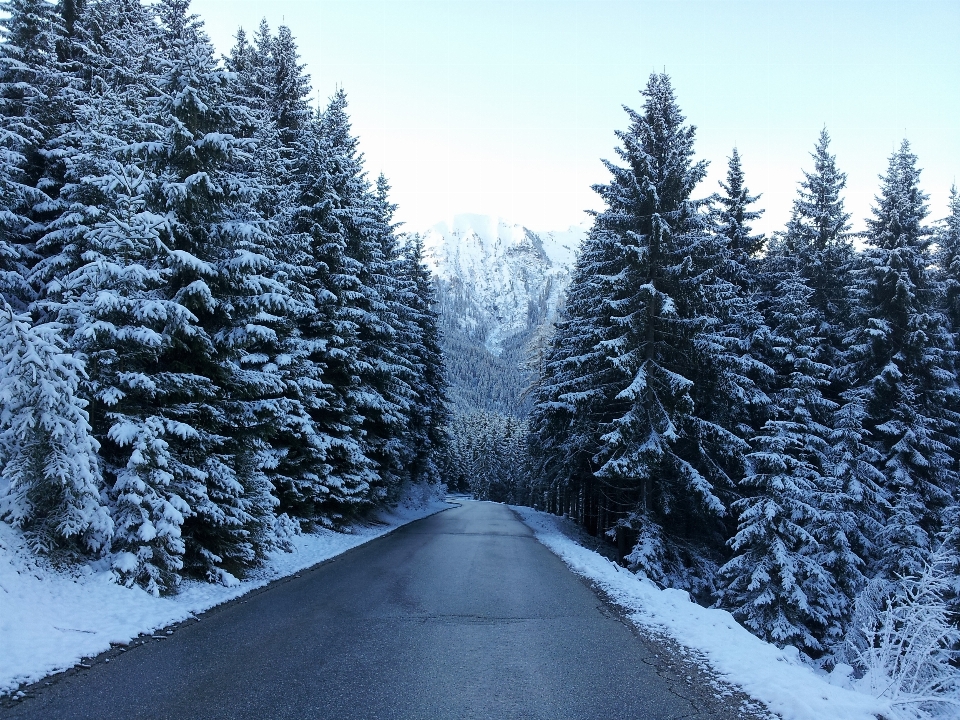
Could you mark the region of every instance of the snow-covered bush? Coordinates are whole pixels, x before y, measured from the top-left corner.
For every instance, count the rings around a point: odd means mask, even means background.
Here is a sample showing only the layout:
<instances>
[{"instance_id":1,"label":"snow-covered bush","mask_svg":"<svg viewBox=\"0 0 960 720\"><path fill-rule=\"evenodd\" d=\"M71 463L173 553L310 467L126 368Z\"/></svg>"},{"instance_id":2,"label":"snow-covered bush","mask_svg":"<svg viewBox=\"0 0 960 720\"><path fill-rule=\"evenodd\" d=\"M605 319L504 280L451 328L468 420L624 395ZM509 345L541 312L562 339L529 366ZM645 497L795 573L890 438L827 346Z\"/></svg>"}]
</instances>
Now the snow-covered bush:
<instances>
[{"instance_id":1,"label":"snow-covered bush","mask_svg":"<svg viewBox=\"0 0 960 720\"><path fill-rule=\"evenodd\" d=\"M35 551L47 553L59 549L76 549L97 552L109 546L115 526L101 496L103 482L97 455L99 445L92 435L85 401L77 393L84 374L83 361L67 351L58 326L52 323L33 325L29 315L16 313L5 303L0 315L0 460L4 482L0 486L0 518L24 529Z\"/></svg>"},{"instance_id":2,"label":"snow-covered bush","mask_svg":"<svg viewBox=\"0 0 960 720\"><path fill-rule=\"evenodd\" d=\"M956 648L960 639L960 633L953 619L946 599L950 593L956 557L948 548L941 547L917 576L906 576L891 584L873 580L858 597L856 614L860 635L852 640L853 654L864 675L858 684L860 689L878 697L887 698L901 718L920 719L957 717L960 712L960 669L950 662L958 659Z\"/></svg>"},{"instance_id":3,"label":"snow-covered bush","mask_svg":"<svg viewBox=\"0 0 960 720\"><path fill-rule=\"evenodd\" d=\"M273 546L286 552L291 552L295 549L294 538L302 534L301 526L298 522L285 513L273 516L272 534L272 542Z\"/></svg>"}]
</instances>

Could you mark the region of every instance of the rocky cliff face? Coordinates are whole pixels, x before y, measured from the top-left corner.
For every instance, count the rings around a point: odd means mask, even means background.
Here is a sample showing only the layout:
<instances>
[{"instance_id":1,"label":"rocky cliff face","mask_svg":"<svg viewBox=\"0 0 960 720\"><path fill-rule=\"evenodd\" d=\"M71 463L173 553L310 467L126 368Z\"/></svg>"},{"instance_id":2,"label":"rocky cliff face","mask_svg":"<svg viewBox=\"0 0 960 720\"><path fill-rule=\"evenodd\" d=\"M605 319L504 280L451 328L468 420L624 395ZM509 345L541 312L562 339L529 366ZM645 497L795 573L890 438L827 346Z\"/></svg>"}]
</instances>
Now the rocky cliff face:
<instances>
[{"instance_id":1,"label":"rocky cliff face","mask_svg":"<svg viewBox=\"0 0 960 720\"><path fill-rule=\"evenodd\" d=\"M425 259L437 279L449 374L454 405L462 409L490 410L511 415L524 415L523 391L531 380L524 366L532 342L554 321L572 270L578 247L585 234L583 227L557 232L535 232L522 226L486 216L460 214L450 223L439 223L424 234Z\"/></svg>"}]
</instances>

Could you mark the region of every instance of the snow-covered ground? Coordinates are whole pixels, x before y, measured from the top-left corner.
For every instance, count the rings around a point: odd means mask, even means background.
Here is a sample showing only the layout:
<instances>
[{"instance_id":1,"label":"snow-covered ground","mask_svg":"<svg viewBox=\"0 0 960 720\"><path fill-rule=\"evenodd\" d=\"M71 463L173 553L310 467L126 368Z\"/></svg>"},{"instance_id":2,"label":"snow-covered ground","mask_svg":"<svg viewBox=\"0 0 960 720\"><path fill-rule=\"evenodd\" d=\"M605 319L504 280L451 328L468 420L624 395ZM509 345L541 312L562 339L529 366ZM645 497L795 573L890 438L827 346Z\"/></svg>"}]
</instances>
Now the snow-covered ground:
<instances>
[{"instance_id":1,"label":"snow-covered ground","mask_svg":"<svg viewBox=\"0 0 960 720\"><path fill-rule=\"evenodd\" d=\"M273 553L266 564L234 588L199 582L185 582L177 596L156 598L139 588L128 589L115 583L108 567L80 566L72 576L52 569L26 549L21 535L4 522L0 522L0 695L10 693L21 685L65 669L109 649L111 644L125 643L138 636L184 620L284 576L288 576L383 535L400 526L452 506L430 496L408 498L394 509L378 516L382 524L355 526L349 534L325 530L293 537L294 551Z\"/></svg>"},{"instance_id":2,"label":"snow-covered ground","mask_svg":"<svg viewBox=\"0 0 960 720\"><path fill-rule=\"evenodd\" d=\"M830 675L804 664L795 649L780 649L757 638L737 623L731 614L721 609L705 608L694 603L684 591L659 588L651 582L621 568L602 556L581 546L563 534L557 525L559 518L524 507L512 507L533 530L538 540L562 559L573 571L595 583L627 612L632 622L664 632L680 643L699 652L714 670L786 720L875 720L880 715L890 718L897 716L888 703L857 690L847 674L850 669L843 665Z\"/></svg>"}]
</instances>

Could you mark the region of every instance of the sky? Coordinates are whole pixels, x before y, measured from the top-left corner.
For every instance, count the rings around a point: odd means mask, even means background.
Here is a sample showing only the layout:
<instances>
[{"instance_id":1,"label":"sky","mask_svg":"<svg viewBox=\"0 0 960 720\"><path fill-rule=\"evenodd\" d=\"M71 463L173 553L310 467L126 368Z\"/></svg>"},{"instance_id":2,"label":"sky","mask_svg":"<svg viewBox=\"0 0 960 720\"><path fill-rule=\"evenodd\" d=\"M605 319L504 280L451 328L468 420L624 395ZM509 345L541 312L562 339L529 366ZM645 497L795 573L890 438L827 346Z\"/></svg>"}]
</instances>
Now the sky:
<instances>
[{"instance_id":1,"label":"sky","mask_svg":"<svg viewBox=\"0 0 960 720\"><path fill-rule=\"evenodd\" d=\"M718 190L733 146L740 150L749 190L763 194L758 206L767 212L754 226L767 233L783 227L821 128L828 128L839 168L849 176L845 201L856 228L862 228L890 155L907 137L919 159L922 186L930 195L931 220L945 216L949 189L960 171L960 4L955 0L427 0L193 0L193 10L202 17L218 51L227 52L240 25L252 33L264 17L272 27L290 26L320 104L341 86L349 95L351 119L372 178L382 171L391 181L398 219L410 230L424 230L459 213L490 214L542 231L590 222L584 211L603 207L590 186L610 178L600 159L616 160L614 131L628 126L623 107L641 108L641 90L652 72L668 72L686 120L697 127L696 156L710 161L710 174L696 193L701 197Z\"/></svg>"}]
</instances>

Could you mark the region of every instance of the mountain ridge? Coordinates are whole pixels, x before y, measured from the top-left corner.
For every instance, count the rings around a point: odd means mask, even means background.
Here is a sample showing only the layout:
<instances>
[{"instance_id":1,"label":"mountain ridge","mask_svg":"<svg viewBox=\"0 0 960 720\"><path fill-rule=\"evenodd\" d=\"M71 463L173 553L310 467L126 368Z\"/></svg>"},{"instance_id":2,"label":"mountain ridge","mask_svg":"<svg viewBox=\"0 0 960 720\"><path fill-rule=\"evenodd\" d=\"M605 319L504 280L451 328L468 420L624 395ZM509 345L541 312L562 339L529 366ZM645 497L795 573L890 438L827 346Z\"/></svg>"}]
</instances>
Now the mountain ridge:
<instances>
[{"instance_id":1,"label":"mountain ridge","mask_svg":"<svg viewBox=\"0 0 960 720\"><path fill-rule=\"evenodd\" d=\"M527 366L537 343L542 343L558 313L573 270L577 250L587 230L576 226L560 231L539 232L498 217L464 213L447 222L438 223L423 233L424 259L435 279L452 405L457 413L490 412L521 418L530 410L527 390L534 379Z\"/></svg>"},{"instance_id":2,"label":"mountain ridge","mask_svg":"<svg viewBox=\"0 0 960 720\"><path fill-rule=\"evenodd\" d=\"M461 299L460 329L476 338L482 335L482 342L492 355L501 355L510 339L527 331L532 326L553 320L572 271L577 249L587 230L575 226L563 231L538 232L498 217L463 213L454 217L452 221L438 223L423 234L425 260L444 293L453 294Z\"/></svg>"}]
</instances>

